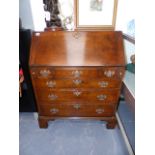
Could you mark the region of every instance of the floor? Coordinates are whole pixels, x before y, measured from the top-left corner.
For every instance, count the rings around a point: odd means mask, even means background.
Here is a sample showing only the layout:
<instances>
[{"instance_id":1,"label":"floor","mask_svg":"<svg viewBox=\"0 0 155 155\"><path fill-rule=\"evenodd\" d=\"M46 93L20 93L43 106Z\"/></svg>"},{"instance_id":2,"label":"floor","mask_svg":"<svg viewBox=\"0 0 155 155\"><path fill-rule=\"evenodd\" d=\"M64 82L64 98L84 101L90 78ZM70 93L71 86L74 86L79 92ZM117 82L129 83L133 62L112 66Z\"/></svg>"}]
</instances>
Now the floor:
<instances>
[{"instance_id":1,"label":"floor","mask_svg":"<svg viewBox=\"0 0 155 155\"><path fill-rule=\"evenodd\" d=\"M119 128L117 127L114 129L107 130L104 122L91 120L62 120L50 121L48 129L41 129L38 127L38 123L36 119L32 113L19 113L19 128L20 126L19 141L20 155L128 155L128 152L121 134Z\"/></svg>"}]
</instances>

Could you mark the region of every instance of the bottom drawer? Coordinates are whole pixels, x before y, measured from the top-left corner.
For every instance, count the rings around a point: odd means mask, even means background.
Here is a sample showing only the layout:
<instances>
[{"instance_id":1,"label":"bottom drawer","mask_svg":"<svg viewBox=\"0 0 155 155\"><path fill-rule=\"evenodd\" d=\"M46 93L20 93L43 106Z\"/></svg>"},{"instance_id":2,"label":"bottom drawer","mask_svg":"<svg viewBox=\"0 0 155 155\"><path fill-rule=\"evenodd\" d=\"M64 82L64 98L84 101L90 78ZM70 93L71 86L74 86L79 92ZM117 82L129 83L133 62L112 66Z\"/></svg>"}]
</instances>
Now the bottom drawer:
<instances>
[{"instance_id":1,"label":"bottom drawer","mask_svg":"<svg viewBox=\"0 0 155 155\"><path fill-rule=\"evenodd\" d=\"M47 116L57 116L66 117L64 116L71 117L91 117L104 116L104 117L108 116L112 116L114 113L114 107L111 105L99 105L101 104L96 105L82 104L75 103L73 104L60 104L44 105L40 105L40 115Z\"/></svg>"}]
</instances>

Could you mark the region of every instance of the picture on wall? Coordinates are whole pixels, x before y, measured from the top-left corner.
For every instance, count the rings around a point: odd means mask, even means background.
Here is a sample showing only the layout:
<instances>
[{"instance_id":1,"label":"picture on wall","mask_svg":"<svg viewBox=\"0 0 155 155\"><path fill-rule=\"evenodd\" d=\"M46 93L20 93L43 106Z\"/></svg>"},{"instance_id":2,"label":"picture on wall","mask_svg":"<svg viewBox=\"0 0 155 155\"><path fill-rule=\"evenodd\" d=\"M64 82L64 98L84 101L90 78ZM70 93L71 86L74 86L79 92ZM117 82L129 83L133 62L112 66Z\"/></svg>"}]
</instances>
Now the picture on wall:
<instances>
[{"instance_id":1,"label":"picture on wall","mask_svg":"<svg viewBox=\"0 0 155 155\"><path fill-rule=\"evenodd\" d=\"M101 29L114 30L115 26L116 15L117 9L117 0L76 0L76 28L79 29Z\"/></svg>"}]
</instances>

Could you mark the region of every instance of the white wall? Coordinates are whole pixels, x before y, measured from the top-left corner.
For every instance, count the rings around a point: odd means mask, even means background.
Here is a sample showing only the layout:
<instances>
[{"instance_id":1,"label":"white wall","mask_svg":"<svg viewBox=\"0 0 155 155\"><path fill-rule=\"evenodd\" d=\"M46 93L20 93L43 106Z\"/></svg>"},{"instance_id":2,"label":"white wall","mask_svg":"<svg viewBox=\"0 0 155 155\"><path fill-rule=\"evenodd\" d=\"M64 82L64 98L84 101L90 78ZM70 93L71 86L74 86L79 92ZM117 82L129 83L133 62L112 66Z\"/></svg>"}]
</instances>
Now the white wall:
<instances>
[{"instance_id":1,"label":"white wall","mask_svg":"<svg viewBox=\"0 0 155 155\"><path fill-rule=\"evenodd\" d=\"M135 19L135 5L134 0L118 0L117 16L116 21L116 25L115 30L119 30L124 31L122 32L128 34L128 29L127 31L128 23L128 22L132 20L133 19ZM124 42L124 46L126 58L127 63L131 63L130 56L131 58L131 55L135 54L135 45L131 43L130 42L125 40Z\"/></svg>"},{"instance_id":2,"label":"white wall","mask_svg":"<svg viewBox=\"0 0 155 155\"><path fill-rule=\"evenodd\" d=\"M131 63L130 56L131 58L131 55L135 54L135 45L126 40L124 40L124 47L126 58L126 63Z\"/></svg>"},{"instance_id":3,"label":"white wall","mask_svg":"<svg viewBox=\"0 0 155 155\"><path fill-rule=\"evenodd\" d=\"M135 19L135 4L134 0L118 0L117 16L116 21L116 28L114 29L118 30L122 30L125 33L127 33L127 26L128 22L132 20L133 19Z\"/></svg>"},{"instance_id":4,"label":"white wall","mask_svg":"<svg viewBox=\"0 0 155 155\"><path fill-rule=\"evenodd\" d=\"M22 27L26 29L31 29L35 31L44 31L44 29L46 26L46 24L44 18L45 18L45 14L43 6L43 0L19 0L19 17L21 18L22 22Z\"/></svg>"},{"instance_id":5,"label":"white wall","mask_svg":"<svg viewBox=\"0 0 155 155\"><path fill-rule=\"evenodd\" d=\"M45 14L43 0L19 0L19 17L21 18L22 22L22 24L23 28L35 30L33 31L44 31L45 26L46 28L45 18ZM59 7L61 8L60 12L60 15L59 15L62 20L66 17L73 15L74 11L73 10L74 5L73 0L59 0ZM74 22L73 24L72 22L73 26L71 27L74 27ZM60 6L61 4L61 7Z\"/></svg>"}]
</instances>

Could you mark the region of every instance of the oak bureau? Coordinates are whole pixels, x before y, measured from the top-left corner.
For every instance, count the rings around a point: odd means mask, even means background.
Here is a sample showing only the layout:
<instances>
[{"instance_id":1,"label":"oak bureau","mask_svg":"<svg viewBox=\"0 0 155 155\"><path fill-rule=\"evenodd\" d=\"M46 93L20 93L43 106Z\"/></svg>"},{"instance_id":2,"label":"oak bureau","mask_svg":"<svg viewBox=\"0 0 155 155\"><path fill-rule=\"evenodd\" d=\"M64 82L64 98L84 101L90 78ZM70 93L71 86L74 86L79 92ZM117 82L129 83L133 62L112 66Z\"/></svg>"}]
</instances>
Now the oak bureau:
<instances>
[{"instance_id":1,"label":"oak bureau","mask_svg":"<svg viewBox=\"0 0 155 155\"><path fill-rule=\"evenodd\" d=\"M116 124L116 120L115 113L117 109L120 90L125 69L125 65L122 32L118 31L49 31L47 32L34 32L32 37L29 66L30 66L30 71L33 87L37 103L39 117L38 118L40 128L44 128L48 127L48 121L59 118L80 119L97 119L107 121L107 128L114 128Z\"/></svg>"}]
</instances>

